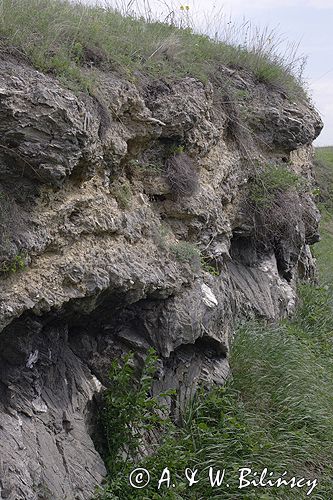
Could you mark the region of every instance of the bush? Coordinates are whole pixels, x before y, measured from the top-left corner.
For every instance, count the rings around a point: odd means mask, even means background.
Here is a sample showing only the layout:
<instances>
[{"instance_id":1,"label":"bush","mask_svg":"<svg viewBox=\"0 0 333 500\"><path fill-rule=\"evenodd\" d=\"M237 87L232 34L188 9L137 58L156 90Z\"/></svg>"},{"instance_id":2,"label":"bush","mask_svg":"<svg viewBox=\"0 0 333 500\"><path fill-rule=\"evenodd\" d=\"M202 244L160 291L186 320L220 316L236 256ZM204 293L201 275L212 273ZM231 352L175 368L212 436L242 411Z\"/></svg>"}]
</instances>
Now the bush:
<instances>
[{"instance_id":1,"label":"bush","mask_svg":"<svg viewBox=\"0 0 333 500\"><path fill-rule=\"evenodd\" d=\"M111 191L115 198L119 206L123 209L127 209L130 207L133 195L131 186L130 182L126 179L123 181L115 181L111 190Z\"/></svg>"},{"instance_id":2,"label":"bush","mask_svg":"<svg viewBox=\"0 0 333 500\"><path fill-rule=\"evenodd\" d=\"M11 259L7 260L0 263L0 274L7 275L14 274L18 272L26 269L26 256L21 253L16 255Z\"/></svg>"},{"instance_id":3,"label":"bush","mask_svg":"<svg viewBox=\"0 0 333 500\"><path fill-rule=\"evenodd\" d=\"M200 256L200 252L198 248L193 244L189 242L183 241L176 244L171 245L170 249L175 256L178 261L185 263L189 263L193 266L201 266Z\"/></svg>"},{"instance_id":4,"label":"bush","mask_svg":"<svg viewBox=\"0 0 333 500\"><path fill-rule=\"evenodd\" d=\"M199 176L197 167L194 162L193 159L183 152L176 153L166 160L166 176L170 185L173 195L178 199L194 195L198 188L199 184Z\"/></svg>"},{"instance_id":5,"label":"bush","mask_svg":"<svg viewBox=\"0 0 333 500\"><path fill-rule=\"evenodd\" d=\"M301 242L296 228L301 228L304 224L306 213L299 196L304 187L304 181L297 175L286 168L281 166L270 166L249 180L247 198L244 203L246 212L254 227L255 244L259 249L273 247L281 241L288 241L290 247L294 246L295 249L299 249Z\"/></svg>"},{"instance_id":6,"label":"bush","mask_svg":"<svg viewBox=\"0 0 333 500\"><path fill-rule=\"evenodd\" d=\"M153 349L149 348L141 374L138 379L135 369L133 353L126 355L121 365L116 359L112 363L109 375L109 384L103 398L104 404L102 412L102 422L107 445L106 456L106 461L109 473L115 474L121 471L125 464L134 463L140 455L144 446L144 437L147 432L167 424L166 416L162 418L166 408L160 404L158 398L151 395L153 377L156 370L157 357Z\"/></svg>"}]
</instances>

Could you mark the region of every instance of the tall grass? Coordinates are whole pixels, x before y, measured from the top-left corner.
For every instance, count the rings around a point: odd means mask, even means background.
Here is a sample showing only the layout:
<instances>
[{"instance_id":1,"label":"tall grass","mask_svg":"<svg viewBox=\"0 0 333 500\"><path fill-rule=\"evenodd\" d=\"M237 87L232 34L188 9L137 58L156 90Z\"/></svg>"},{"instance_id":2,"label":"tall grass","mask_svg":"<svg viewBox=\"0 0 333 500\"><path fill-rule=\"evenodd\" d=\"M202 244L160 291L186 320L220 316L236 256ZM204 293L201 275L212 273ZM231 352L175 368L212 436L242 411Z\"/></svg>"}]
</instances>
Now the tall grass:
<instances>
[{"instance_id":1,"label":"tall grass","mask_svg":"<svg viewBox=\"0 0 333 500\"><path fill-rule=\"evenodd\" d=\"M333 267L332 263L333 241L333 147L316 148L315 155L315 174L317 182L317 199L321 212L322 217L321 224L321 241L314 247L314 254L320 263L319 272L322 283L331 288L333 294Z\"/></svg>"},{"instance_id":2,"label":"tall grass","mask_svg":"<svg viewBox=\"0 0 333 500\"><path fill-rule=\"evenodd\" d=\"M103 499L114 498L134 499L139 498L197 499L220 498L233 500L237 498L260 499L279 498L284 500L307 498L306 489L274 488L256 488L238 489L238 468L249 467L260 473L266 466L277 477L285 471L291 476L318 479L319 483L310 498L327 500L333 496L332 476L333 472L333 369L332 358L333 312L327 302L329 291L307 285L301 289L302 304L295 318L274 327L256 322L249 323L239 329L232 350L231 363L233 378L226 387L213 389L209 394L203 392L194 399L184 415L182 425L169 431L157 453L139 465L145 467L150 471L152 478L150 485L143 490L135 490L127 484L127 475L135 464L128 463L122 475L118 476L97 498ZM229 487L224 483L219 488L211 489L207 481L208 470L210 466L226 470ZM170 469L175 487L170 491L165 488L157 493L157 485L164 466ZM184 477L185 467L199 470L199 483L189 488Z\"/></svg>"},{"instance_id":3,"label":"tall grass","mask_svg":"<svg viewBox=\"0 0 333 500\"><path fill-rule=\"evenodd\" d=\"M291 94L300 94L303 59L296 55L295 47L290 47L287 52L283 51L283 42L274 31L258 30L247 23L238 26L221 17L215 16L219 22L206 25L205 32L200 32L200 26L196 26L188 11L180 11L179 6L164 4L168 14L163 16L151 8L149 1L92 5L64 0L0 0L0 48L28 58L34 66L45 72L54 73L69 84L89 89L94 86L96 68L113 69L132 76L137 71L155 75L175 77L190 75L206 80L211 73L219 72L221 65L250 70L261 81L277 87Z\"/></svg>"}]
</instances>

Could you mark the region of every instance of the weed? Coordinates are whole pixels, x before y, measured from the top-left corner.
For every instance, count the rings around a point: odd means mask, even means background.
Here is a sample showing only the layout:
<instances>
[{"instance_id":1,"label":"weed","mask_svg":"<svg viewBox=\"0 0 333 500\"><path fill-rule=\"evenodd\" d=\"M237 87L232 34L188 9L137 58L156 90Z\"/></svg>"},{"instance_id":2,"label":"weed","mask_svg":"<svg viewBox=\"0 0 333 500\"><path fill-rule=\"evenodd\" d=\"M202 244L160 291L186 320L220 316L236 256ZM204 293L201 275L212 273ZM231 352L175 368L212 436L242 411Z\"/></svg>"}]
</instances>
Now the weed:
<instances>
[{"instance_id":1,"label":"weed","mask_svg":"<svg viewBox=\"0 0 333 500\"><path fill-rule=\"evenodd\" d=\"M220 275L220 272L217 265L212 265L211 261L206 259L205 257L201 256L201 266L204 271L209 273L213 276L215 276L215 277Z\"/></svg>"},{"instance_id":2,"label":"weed","mask_svg":"<svg viewBox=\"0 0 333 500\"><path fill-rule=\"evenodd\" d=\"M118 181L114 182L111 191L120 207L120 208L124 209L128 209L130 207L133 195L130 182L127 180L123 180L125 181Z\"/></svg>"},{"instance_id":3,"label":"weed","mask_svg":"<svg viewBox=\"0 0 333 500\"><path fill-rule=\"evenodd\" d=\"M12 258L8 260L4 261L0 264L0 274L7 275L14 274L18 272L26 269L26 255L19 253Z\"/></svg>"},{"instance_id":4,"label":"weed","mask_svg":"<svg viewBox=\"0 0 333 500\"><path fill-rule=\"evenodd\" d=\"M181 241L176 244L171 245L170 249L172 253L173 253L177 260L183 263L189 263L193 266L197 266L200 265L200 252L197 247L193 244L185 241Z\"/></svg>"},{"instance_id":5,"label":"weed","mask_svg":"<svg viewBox=\"0 0 333 500\"><path fill-rule=\"evenodd\" d=\"M140 454L145 433L167 423L164 417L166 407L159 403L158 398L151 395L153 377L156 370L157 357L153 349L149 349L145 361L141 374L137 381L133 354L126 355L121 366L116 359L112 363L109 374L109 385L104 395L104 406L102 416L107 445L107 462L109 473L115 473L121 471L124 463L135 460Z\"/></svg>"},{"instance_id":6,"label":"weed","mask_svg":"<svg viewBox=\"0 0 333 500\"><path fill-rule=\"evenodd\" d=\"M256 206L266 208L274 203L275 196L279 193L283 193L289 191L299 191L303 185L303 181L298 175L291 171L287 167L281 166L267 166L249 182L249 198Z\"/></svg>"},{"instance_id":7,"label":"weed","mask_svg":"<svg viewBox=\"0 0 333 500\"><path fill-rule=\"evenodd\" d=\"M153 230L153 238L155 243L159 248L163 250L167 250L168 248L168 240L172 233L170 227L166 224L162 222L160 225Z\"/></svg>"},{"instance_id":8,"label":"weed","mask_svg":"<svg viewBox=\"0 0 333 500\"><path fill-rule=\"evenodd\" d=\"M137 172L135 171L156 175L160 175L162 171L162 165L156 162L141 162L137 159L133 159L129 161L129 165L131 169L132 172Z\"/></svg>"},{"instance_id":9,"label":"weed","mask_svg":"<svg viewBox=\"0 0 333 500\"><path fill-rule=\"evenodd\" d=\"M248 193L247 198L244 203L244 207L248 217L249 223L253 225L254 230L255 244L258 250L275 248L277 255L281 247L281 242L288 241L290 247L293 246L295 255L299 253L302 242L297 231L295 233L295 228L307 227L311 227L312 221L306 209L306 205L301 203L300 198L302 192L305 188L305 184L300 177L283 166L269 166L248 181Z\"/></svg>"}]
</instances>

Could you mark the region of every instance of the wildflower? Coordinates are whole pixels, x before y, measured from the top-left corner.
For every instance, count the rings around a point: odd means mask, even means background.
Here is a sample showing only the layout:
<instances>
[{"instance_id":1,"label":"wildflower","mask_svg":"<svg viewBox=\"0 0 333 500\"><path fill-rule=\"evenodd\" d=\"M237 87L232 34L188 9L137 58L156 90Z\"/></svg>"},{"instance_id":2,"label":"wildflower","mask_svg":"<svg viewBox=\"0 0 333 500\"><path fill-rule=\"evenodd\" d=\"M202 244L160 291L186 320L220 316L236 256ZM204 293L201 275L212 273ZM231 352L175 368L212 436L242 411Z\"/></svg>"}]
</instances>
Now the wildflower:
<instances>
[{"instance_id":1,"label":"wildflower","mask_svg":"<svg viewBox=\"0 0 333 500\"><path fill-rule=\"evenodd\" d=\"M186 11L184 10L189 11L190 7L189 5L181 5L180 8L180 10L184 11Z\"/></svg>"}]
</instances>

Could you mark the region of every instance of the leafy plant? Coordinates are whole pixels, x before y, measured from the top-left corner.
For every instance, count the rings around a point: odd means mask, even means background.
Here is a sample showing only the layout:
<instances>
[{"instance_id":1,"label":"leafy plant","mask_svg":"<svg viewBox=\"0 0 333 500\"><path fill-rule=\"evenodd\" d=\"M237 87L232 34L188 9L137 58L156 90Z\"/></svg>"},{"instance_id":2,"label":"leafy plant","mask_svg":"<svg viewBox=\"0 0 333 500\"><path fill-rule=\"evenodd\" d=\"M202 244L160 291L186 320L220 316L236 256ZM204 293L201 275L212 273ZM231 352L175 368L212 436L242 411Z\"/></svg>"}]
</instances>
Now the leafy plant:
<instances>
[{"instance_id":1,"label":"leafy plant","mask_svg":"<svg viewBox=\"0 0 333 500\"><path fill-rule=\"evenodd\" d=\"M144 445L144 437L146 432L166 426L167 422L165 411L165 406L160 403L160 398L166 395L162 394L158 397L151 394L153 377L156 370L157 357L153 349L149 348L141 374L138 379L136 373L133 353L126 355L121 365L116 359L112 363L109 374L109 385L104 395L104 405L102 415L102 419L107 445L107 465L110 473L114 474L122 470L124 463L133 462L139 457Z\"/></svg>"},{"instance_id":2,"label":"leafy plant","mask_svg":"<svg viewBox=\"0 0 333 500\"><path fill-rule=\"evenodd\" d=\"M216 265L212 265L205 257L201 256L201 266L203 270L209 273L213 276L215 276L215 277L220 275L220 272L217 266Z\"/></svg>"},{"instance_id":3,"label":"leafy plant","mask_svg":"<svg viewBox=\"0 0 333 500\"><path fill-rule=\"evenodd\" d=\"M20 253L20 254L15 255L12 259L4 261L0 264L0 273L5 275L14 274L25 269L26 269L26 257L24 254Z\"/></svg>"}]
</instances>

